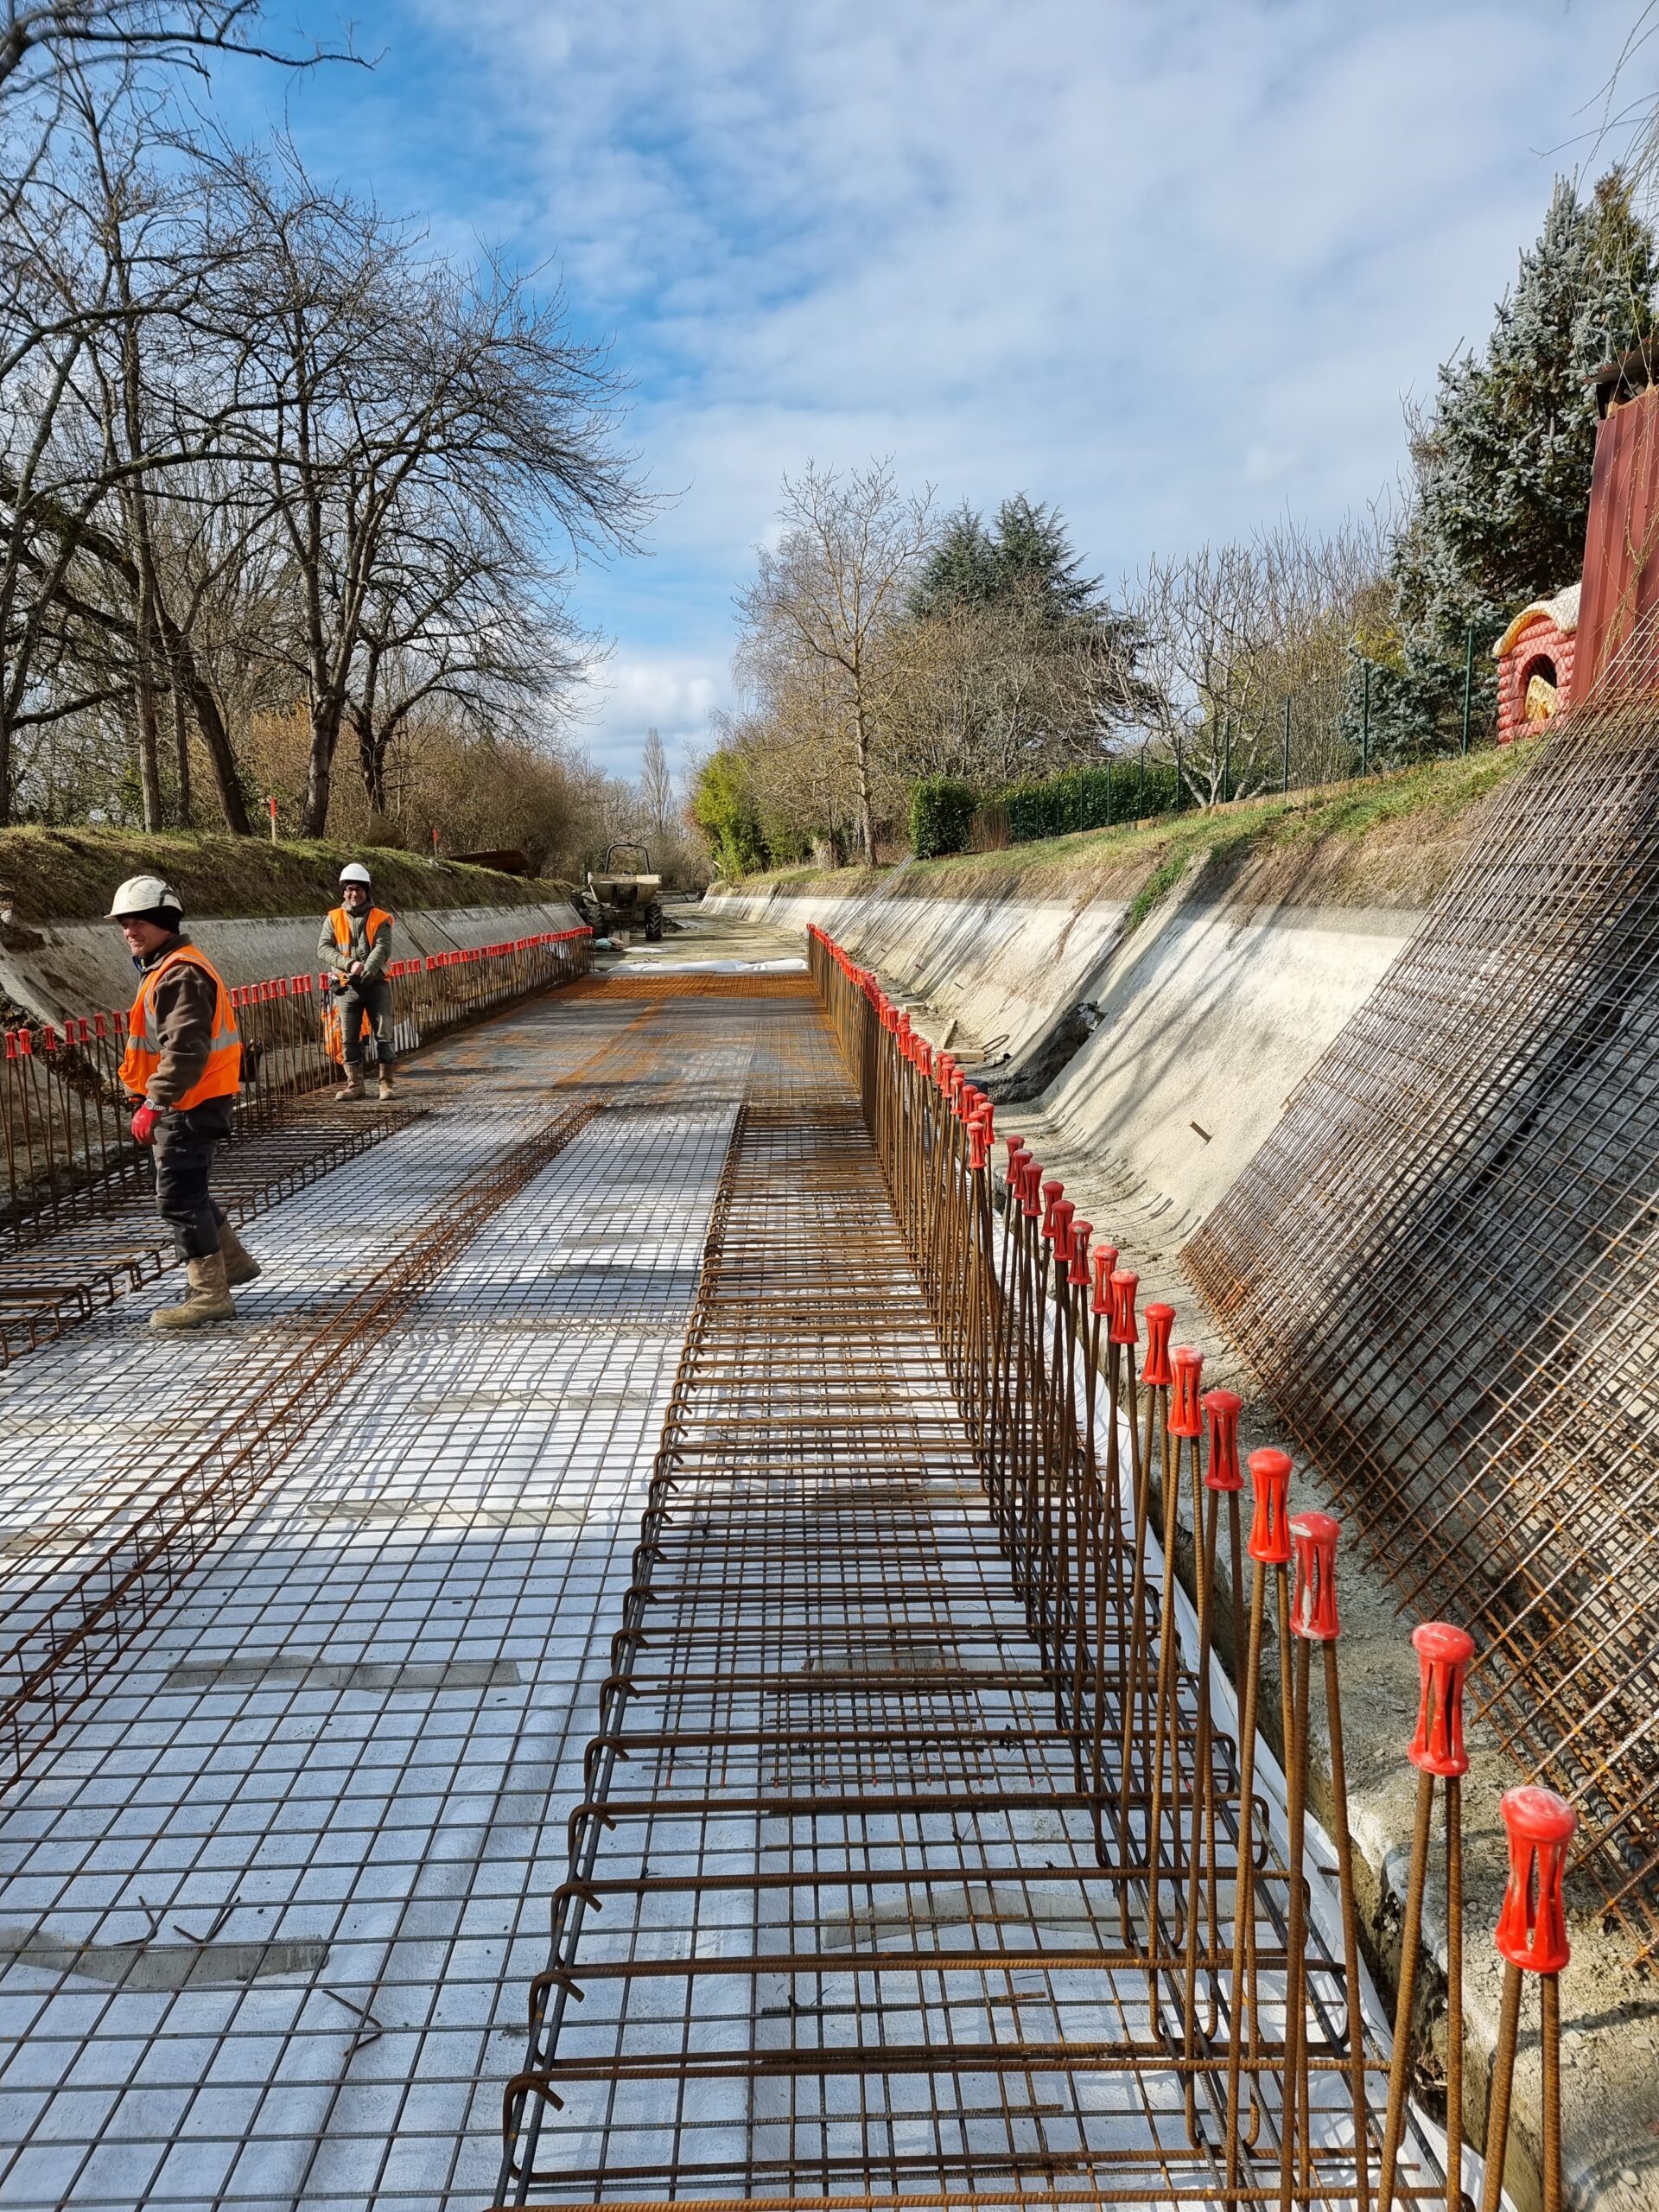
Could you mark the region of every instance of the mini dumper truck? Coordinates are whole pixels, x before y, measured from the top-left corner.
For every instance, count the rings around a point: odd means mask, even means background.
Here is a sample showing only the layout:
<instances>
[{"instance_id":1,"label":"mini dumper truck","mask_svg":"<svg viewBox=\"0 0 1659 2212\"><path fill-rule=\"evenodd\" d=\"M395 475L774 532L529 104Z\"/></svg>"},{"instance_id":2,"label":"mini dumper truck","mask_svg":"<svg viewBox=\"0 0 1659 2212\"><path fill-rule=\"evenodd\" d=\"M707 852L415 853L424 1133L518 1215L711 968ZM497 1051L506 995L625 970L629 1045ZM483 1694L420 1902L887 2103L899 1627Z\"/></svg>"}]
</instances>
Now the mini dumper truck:
<instances>
[{"instance_id":1,"label":"mini dumper truck","mask_svg":"<svg viewBox=\"0 0 1659 2212\"><path fill-rule=\"evenodd\" d=\"M646 942L660 942L664 933L661 876L652 872L649 849L642 843L632 841L614 842L607 848L601 870L588 872L585 890L578 893L574 904L596 935L625 944L633 929L641 928ZM636 855L643 865L635 872L616 867L618 855Z\"/></svg>"}]
</instances>

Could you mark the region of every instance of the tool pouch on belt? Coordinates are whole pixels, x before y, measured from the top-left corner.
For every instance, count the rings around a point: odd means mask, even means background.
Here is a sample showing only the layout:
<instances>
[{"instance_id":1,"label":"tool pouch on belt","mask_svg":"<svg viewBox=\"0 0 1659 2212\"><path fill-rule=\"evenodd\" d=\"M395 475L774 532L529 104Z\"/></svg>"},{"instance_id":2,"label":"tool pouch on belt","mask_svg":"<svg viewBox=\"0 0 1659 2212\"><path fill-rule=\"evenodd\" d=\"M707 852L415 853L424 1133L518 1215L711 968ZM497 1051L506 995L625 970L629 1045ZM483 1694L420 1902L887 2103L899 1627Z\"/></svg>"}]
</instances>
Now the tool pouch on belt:
<instances>
[{"instance_id":1,"label":"tool pouch on belt","mask_svg":"<svg viewBox=\"0 0 1659 2212\"><path fill-rule=\"evenodd\" d=\"M344 1066L343 1039L341 1020L336 998L332 991L324 999L322 1018L323 1039L326 1053L337 1065ZM360 1015L359 1036L366 1040L372 1035L372 1023L365 1009Z\"/></svg>"}]
</instances>

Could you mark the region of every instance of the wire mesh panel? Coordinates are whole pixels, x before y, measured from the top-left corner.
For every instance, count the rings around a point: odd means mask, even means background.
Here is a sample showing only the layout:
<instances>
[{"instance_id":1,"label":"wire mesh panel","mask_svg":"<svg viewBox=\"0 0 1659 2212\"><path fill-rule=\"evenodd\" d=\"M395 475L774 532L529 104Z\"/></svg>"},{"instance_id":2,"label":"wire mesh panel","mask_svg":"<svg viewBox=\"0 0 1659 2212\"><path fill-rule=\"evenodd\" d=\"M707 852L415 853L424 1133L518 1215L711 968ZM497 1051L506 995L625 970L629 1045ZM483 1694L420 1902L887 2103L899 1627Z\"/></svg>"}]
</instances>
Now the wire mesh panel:
<instances>
[{"instance_id":1,"label":"wire mesh panel","mask_svg":"<svg viewBox=\"0 0 1659 2212\"><path fill-rule=\"evenodd\" d=\"M1408 1604L1425 1611L1449 1599L1482 1634L1479 1684L1506 1745L1585 1809L1584 1850L1608 1906L1659 1938L1659 629L1651 617L1502 801L1484 835L1370 999L1297 1089L1273 1135L1185 1251L1188 1269L1226 1331L1254 1363L1294 1433L1338 1484Z\"/></svg>"},{"instance_id":2,"label":"wire mesh panel","mask_svg":"<svg viewBox=\"0 0 1659 2212\"><path fill-rule=\"evenodd\" d=\"M864 995L814 947L834 1028L808 1006L771 1006L712 1214L694 1308L569 1831L569 1871L551 1892L548 1961L531 1984L525 2064L506 2085L503 2204L784 2208L1057 2202L1339 2205L1367 2201L1384 2067L1362 2024L1360 1974L1337 1917L1304 1921L1300 1828L1268 1814L1173 1630L1173 1582L1144 1541L1144 1514L1109 1501L1074 1427L1075 1343L1027 1224L998 1241L984 1170L939 1095L899 1063ZM1446 2189L1415 2134L1401 2164L1402 2202ZM1149 1378L1146 1428L1167 1491L1193 1464L1171 1455Z\"/></svg>"}]
</instances>

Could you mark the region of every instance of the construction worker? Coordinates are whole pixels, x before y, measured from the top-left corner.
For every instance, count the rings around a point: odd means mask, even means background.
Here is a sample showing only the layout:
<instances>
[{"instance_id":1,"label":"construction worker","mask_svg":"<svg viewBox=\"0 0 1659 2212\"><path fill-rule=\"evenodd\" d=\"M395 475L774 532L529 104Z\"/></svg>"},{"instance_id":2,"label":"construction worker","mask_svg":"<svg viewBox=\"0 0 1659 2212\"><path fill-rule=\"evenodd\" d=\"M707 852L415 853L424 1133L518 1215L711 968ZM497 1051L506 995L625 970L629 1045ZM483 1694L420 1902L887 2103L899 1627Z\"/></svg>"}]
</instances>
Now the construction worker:
<instances>
[{"instance_id":1,"label":"construction worker","mask_svg":"<svg viewBox=\"0 0 1659 2212\"><path fill-rule=\"evenodd\" d=\"M378 1068L378 1097L385 1102L394 1096L392 990L384 974L390 959L393 916L372 904L372 878L366 867L353 861L342 868L339 880L341 903L326 916L319 942L318 958L332 976L339 1014L346 1084L336 1097L344 1103L365 1096L362 1026L365 1014L375 1035Z\"/></svg>"},{"instance_id":2,"label":"construction worker","mask_svg":"<svg viewBox=\"0 0 1659 2212\"><path fill-rule=\"evenodd\" d=\"M213 1149L231 1135L233 1105L239 1085L241 1050L229 994L210 960L181 933L182 906L176 893L159 876L137 876L124 882L115 893L109 917L118 922L141 979L130 1012L120 1078L137 1103L130 1127L137 1143L153 1147L157 1207L187 1267L189 1292L183 1304L161 1308L149 1317L152 1329L179 1329L235 1318L230 1288L254 1279L261 1271L209 1193Z\"/></svg>"}]
</instances>

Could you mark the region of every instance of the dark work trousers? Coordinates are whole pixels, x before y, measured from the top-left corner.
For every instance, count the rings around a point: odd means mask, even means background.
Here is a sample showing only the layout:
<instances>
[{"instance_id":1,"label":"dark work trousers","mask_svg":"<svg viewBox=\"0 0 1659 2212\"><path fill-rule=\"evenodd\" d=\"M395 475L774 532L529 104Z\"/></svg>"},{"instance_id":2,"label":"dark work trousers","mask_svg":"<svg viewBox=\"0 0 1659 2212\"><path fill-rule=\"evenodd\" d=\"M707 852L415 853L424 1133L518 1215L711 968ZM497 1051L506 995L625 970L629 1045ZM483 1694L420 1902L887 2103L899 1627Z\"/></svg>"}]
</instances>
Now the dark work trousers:
<instances>
[{"instance_id":1,"label":"dark work trousers","mask_svg":"<svg viewBox=\"0 0 1659 2212\"><path fill-rule=\"evenodd\" d=\"M180 1259L186 1261L210 1256L219 1250L219 1227L226 1217L210 1196L209 1183L215 1148L229 1136L232 1121L229 1101L218 1100L184 1112L169 1110L161 1114L155 1126L152 1143L158 1213L170 1227Z\"/></svg>"},{"instance_id":2,"label":"dark work trousers","mask_svg":"<svg viewBox=\"0 0 1659 2212\"><path fill-rule=\"evenodd\" d=\"M344 1060L347 1065L360 1065L364 1057L364 1039L360 1033L362 1015L366 1012L372 1027L378 1064L383 1070L391 1071L394 1060L392 996L390 983L381 980L365 983L359 982L338 988L337 994Z\"/></svg>"}]
</instances>

